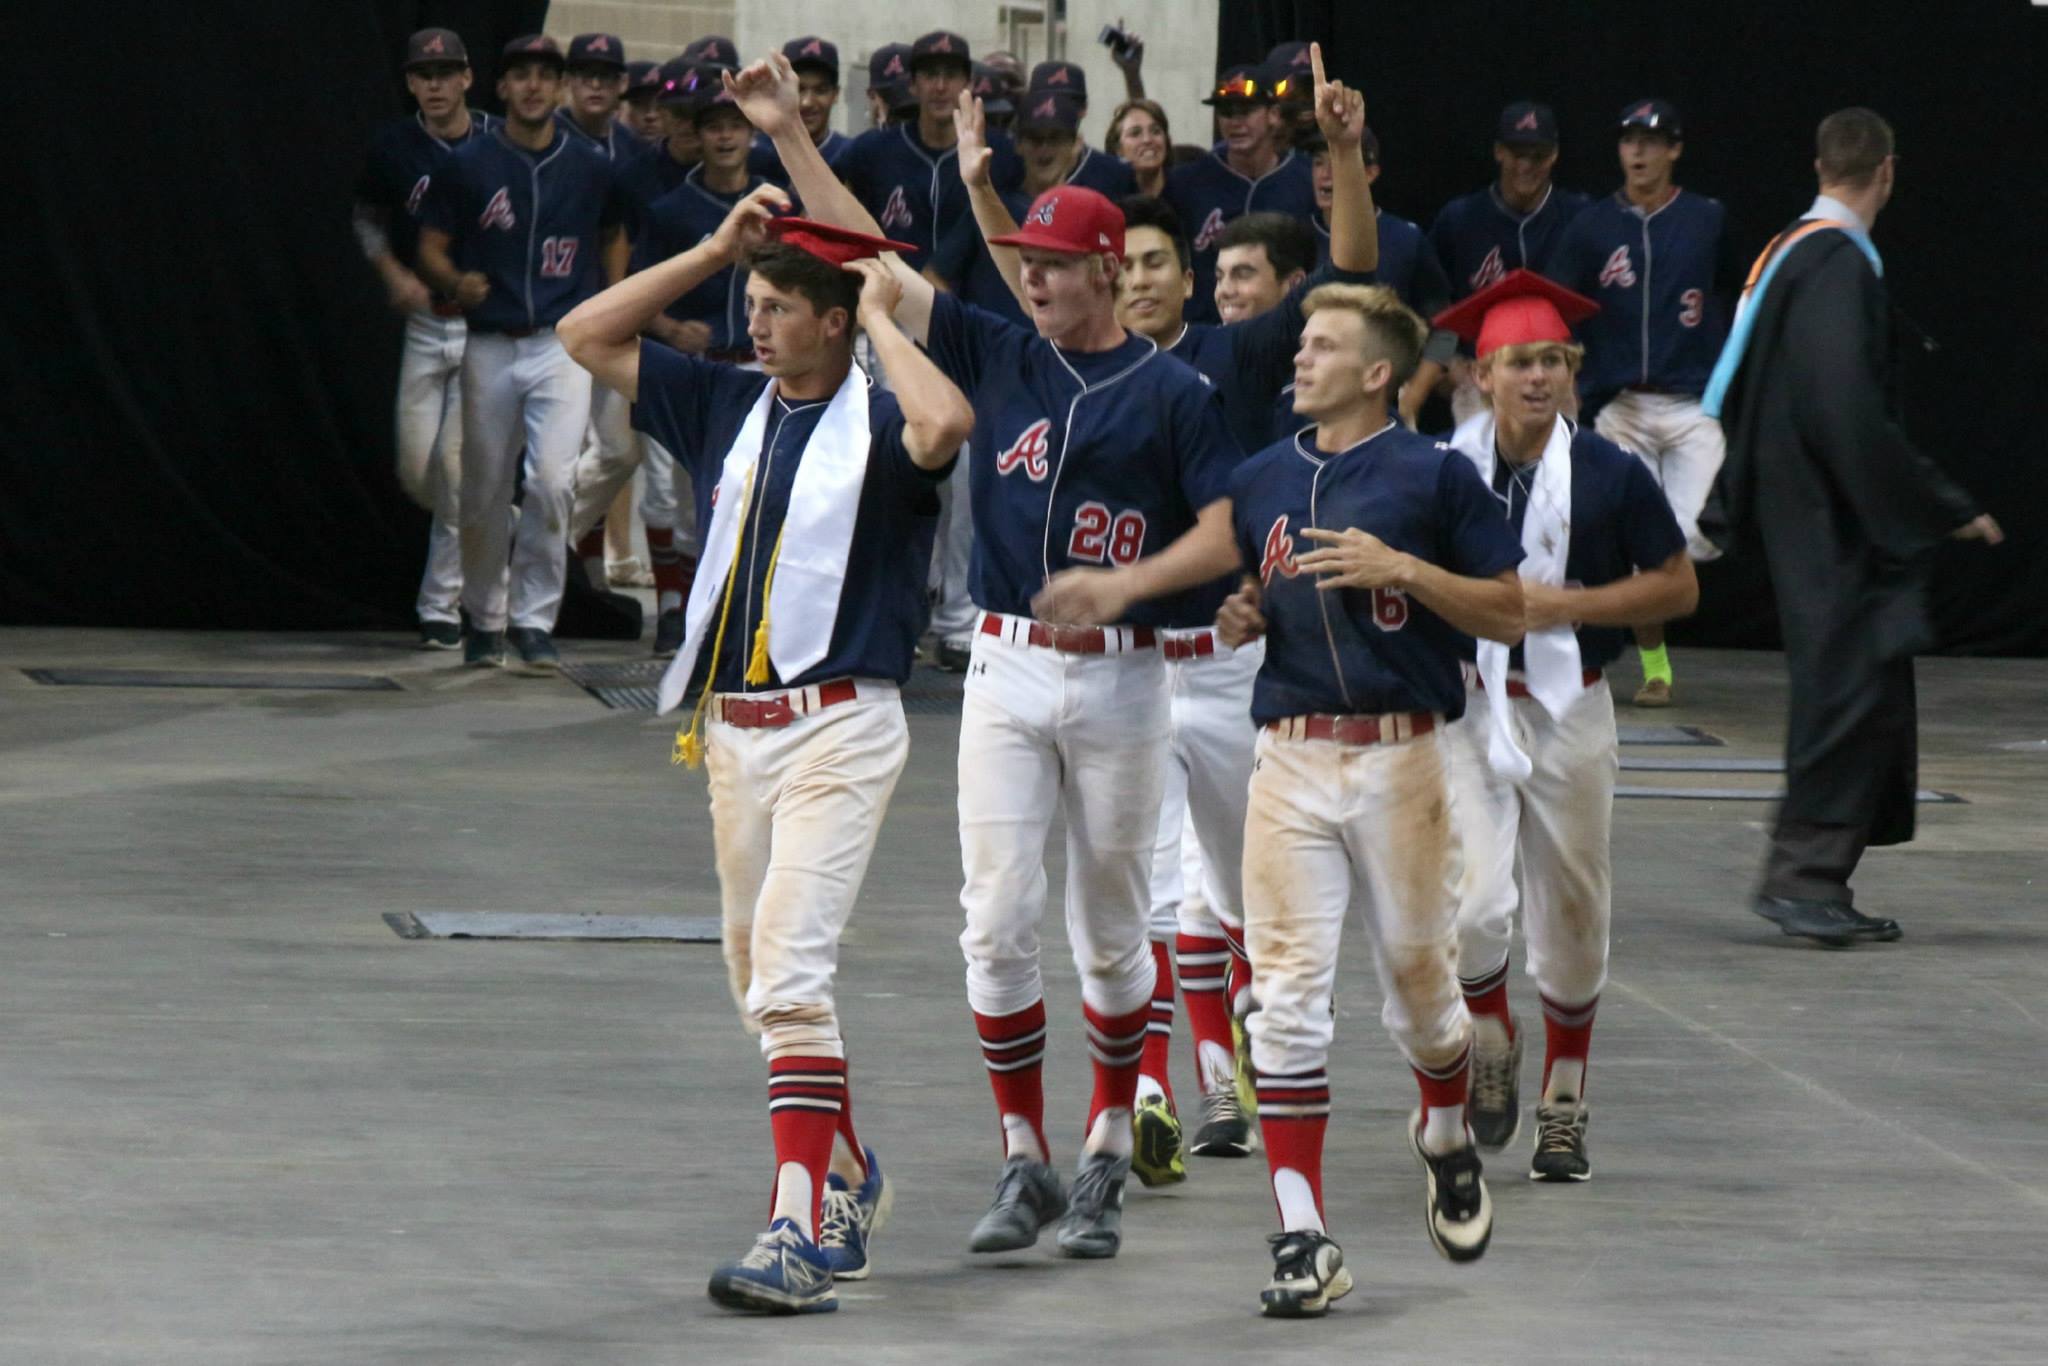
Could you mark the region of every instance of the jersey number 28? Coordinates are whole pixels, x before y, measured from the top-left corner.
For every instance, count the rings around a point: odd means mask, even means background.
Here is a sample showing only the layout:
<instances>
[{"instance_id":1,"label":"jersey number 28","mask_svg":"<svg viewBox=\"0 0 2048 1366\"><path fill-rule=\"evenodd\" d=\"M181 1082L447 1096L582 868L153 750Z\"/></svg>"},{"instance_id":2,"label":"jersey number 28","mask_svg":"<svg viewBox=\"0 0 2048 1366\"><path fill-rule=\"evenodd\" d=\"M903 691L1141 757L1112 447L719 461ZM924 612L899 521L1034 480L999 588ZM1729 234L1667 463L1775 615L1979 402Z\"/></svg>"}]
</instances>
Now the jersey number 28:
<instances>
[{"instance_id":1,"label":"jersey number 28","mask_svg":"<svg viewBox=\"0 0 2048 1366\"><path fill-rule=\"evenodd\" d=\"M541 256L540 275L549 278L565 278L571 275L580 239L576 237L550 237L541 242Z\"/></svg>"},{"instance_id":2,"label":"jersey number 28","mask_svg":"<svg viewBox=\"0 0 2048 1366\"><path fill-rule=\"evenodd\" d=\"M1080 505L1076 512L1075 525L1070 537L1068 552L1070 558L1123 565L1134 562L1141 556L1146 524L1143 514L1132 510L1114 515L1104 504L1091 500Z\"/></svg>"}]
</instances>

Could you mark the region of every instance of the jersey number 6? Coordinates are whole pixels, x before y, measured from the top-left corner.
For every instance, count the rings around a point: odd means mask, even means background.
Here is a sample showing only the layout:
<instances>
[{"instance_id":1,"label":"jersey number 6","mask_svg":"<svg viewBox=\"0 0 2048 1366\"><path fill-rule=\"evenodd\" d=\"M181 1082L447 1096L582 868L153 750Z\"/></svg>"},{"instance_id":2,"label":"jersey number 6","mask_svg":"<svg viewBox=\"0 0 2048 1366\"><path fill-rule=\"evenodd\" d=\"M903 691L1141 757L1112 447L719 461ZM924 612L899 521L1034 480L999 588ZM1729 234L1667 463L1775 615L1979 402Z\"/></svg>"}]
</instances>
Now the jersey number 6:
<instances>
[{"instance_id":1,"label":"jersey number 6","mask_svg":"<svg viewBox=\"0 0 2048 1366\"><path fill-rule=\"evenodd\" d=\"M541 242L541 257L540 276L550 278L565 278L571 276L580 238L575 237L550 237Z\"/></svg>"},{"instance_id":2,"label":"jersey number 6","mask_svg":"<svg viewBox=\"0 0 2048 1366\"><path fill-rule=\"evenodd\" d=\"M1141 555L1146 525L1145 517L1134 510L1115 515L1102 503L1089 500L1076 509L1075 525L1070 538L1068 553L1071 558L1124 565L1134 562Z\"/></svg>"}]
</instances>

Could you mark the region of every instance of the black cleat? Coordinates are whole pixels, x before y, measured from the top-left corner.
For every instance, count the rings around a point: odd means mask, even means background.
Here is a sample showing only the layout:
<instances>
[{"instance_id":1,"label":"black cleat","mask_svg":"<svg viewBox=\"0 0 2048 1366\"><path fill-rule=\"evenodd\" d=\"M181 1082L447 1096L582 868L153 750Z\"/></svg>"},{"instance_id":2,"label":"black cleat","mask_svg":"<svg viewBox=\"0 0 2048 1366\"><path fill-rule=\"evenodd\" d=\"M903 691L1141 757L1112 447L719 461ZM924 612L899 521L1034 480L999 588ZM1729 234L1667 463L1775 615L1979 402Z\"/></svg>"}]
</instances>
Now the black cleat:
<instances>
[{"instance_id":1,"label":"black cleat","mask_svg":"<svg viewBox=\"0 0 2048 1366\"><path fill-rule=\"evenodd\" d=\"M658 658L670 658L677 654L685 638L685 612L680 607L661 612L657 619L652 654Z\"/></svg>"},{"instance_id":2,"label":"black cleat","mask_svg":"<svg viewBox=\"0 0 2048 1366\"><path fill-rule=\"evenodd\" d=\"M1519 1081L1525 1040L1512 1014L1509 1026L1514 1029L1512 1041L1495 1041L1492 1028L1475 1023L1470 1069L1470 1090L1467 1115L1476 1145L1485 1152L1500 1151L1514 1139L1519 1127Z\"/></svg>"},{"instance_id":3,"label":"black cleat","mask_svg":"<svg viewBox=\"0 0 2048 1366\"><path fill-rule=\"evenodd\" d=\"M940 670L952 673L966 673L971 659L971 644L952 641L940 641L935 652L935 663Z\"/></svg>"},{"instance_id":4,"label":"black cleat","mask_svg":"<svg viewBox=\"0 0 2048 1366\"><path fill-rule=\"evenodd\" d=\"M978 1222L970 1238L970 1250L979 1253L1021 1250L1035 1244L1043 1227L1061 1216L1067 1209L1066 1195L1048 1164L1021 1156L1008 1159L998 1180L995 1197L991 1207Z\"/></svg>"},{"instance_id":5,"label":"black cleat","mask_svg":"<svg viewBox=\"0 0 2048 1366\"><path fill-rule=\"evenodd\" d=\"M459 621L423 620L419 624L419 648L423 650L453 650L462 647L463 631Z\"/></svg>"},{"instance_id":6,"label":"black cleat","mask_svg":"<svg viewBox=\"0 0 2048 1366\"><path fill-rule=\"evenodd\" d=\"M1446 1155L1433 1155L1422 1148L1423 1115L1417 1110L1410 1120L1411 1146L1425 1169L1427 1186L1426 1225L1432 1243L1445 1258L1455 1263L1474 1262L1484 1255L1490 1240L1493 1214L1477 1149L1470 1143Z\"/></svg>"},{"instance_id":7,"label":"black cleat","mask_svg":"<svg viewBox=\"0 0 2048 1366\"><path fill-rule=\"evenodd\" d=\"M1569 1097L1561 1097L1553 1102L1539 1104L1537 1111L1537 1132L1530 1174L1531 1180L1543 1182L1582 1182L1590 1179L1590 1164L1586 1154L1586 1134L1589 1116L1589 1108Z\"/></svg>"},{"instance_id":8,"label":"black cleat","mask_svg":"<svg viewBox=\"0 0 2048 1366\"><path fill-rule=\"evenodd\" d=\"M491 631L472 629L464 640L464 664L469 667L488 668L501 668L504 664L504 633L500 631Z\"/></svg>"},{"instance_id":9,"label":"black cleat","mask_svg":"<svg viewBox=\"0 0 2048 1366\"><path fill-rule=\"evenodd\" d=\"M546 675L555 673L560 667L560 657L549 632L540 628L512 627L507 634L509 641L519 656L519 672L532 675Z\"/></svg>"},{"instance_id":10,"label":"black cleat","mask_svg":"<svg viewBox=\"0 0 2048 1366\"><path fill-rule=\"evenodd\" d=\"M1275 1234L1268 1238L1275 1264L1273 1277L1260 1296L1261 1312L1268 1317L1297 1318L1319 1317L1326 1313L1330 1303L1349 1293L1355 1287L1350 1273L1344 1266L1341 1248L1322 1233L1304 1230Z\"/></svg>"}]
</instances>

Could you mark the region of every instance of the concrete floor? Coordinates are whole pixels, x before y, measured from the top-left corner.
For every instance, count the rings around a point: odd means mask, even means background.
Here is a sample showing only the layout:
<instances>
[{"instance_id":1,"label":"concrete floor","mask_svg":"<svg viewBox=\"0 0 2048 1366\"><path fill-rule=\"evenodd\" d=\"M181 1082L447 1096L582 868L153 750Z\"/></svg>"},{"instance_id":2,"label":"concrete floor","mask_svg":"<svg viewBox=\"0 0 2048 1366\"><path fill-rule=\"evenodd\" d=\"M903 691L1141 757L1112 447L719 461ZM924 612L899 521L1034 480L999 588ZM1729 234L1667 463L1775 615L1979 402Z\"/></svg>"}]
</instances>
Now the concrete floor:
<instances>
[{"instance_id":1,"label":"concrete floor","mask_svg":"<svg viewBox=\"0 0 2048 1366\"><path fill-rule=\"evenodd\" d=\"M1869 856L1863 900L1906 924L1904 942L1834 953L1785 939L1744 910L1766 807L1732 802L1624 801L1618 813L1615 967L1595 1042L1591 1185L1531 1187L1518 1151L1493 1162L1496 1240L1479 1266L1451 1268L1425 1242L1420 1180L1399 1134L1414 1088L1381 1032L1367 965L1347 948L1328 1162L1329 1213L1360 1287L1327 1321L1287 1326L1255 1316L1272 1214L1261 1162L1199 1162L1187 1186L1130 1196L1125 1253L1112 1264L970 1260L963 1246L998 1165L988 1094L960 987L952 716L913 716L914 750L844 950L841 983L862 1128L901 1184L871 1282L844 1290L838 1316L772 1323L725 1316L702 1293L708 1270L746 1247L764 1215L767 1136L759 1055L732 1017L716 947L403 941L380 918L389 910L478 909L717 913L701 777L668 767L669 723L604 708L568 683L465 672L384 636L226 636L7 630L0 647L0 1363L489 1363L1257 1361L2038 1362L2048 1358L2048 921L2046 663L1930 660L1922 670L1923 780L1970 803L1924 808L1920 842ZM1681 707L1658 718L1708 726L1738 755L1773 754L1784 688L1774 656L1679 652ZM387 694L40 687L21 668L65 664L373 672L405 684ZM1072 969L1051 916L1051 1132L1071 1162L1088 1084ZM630 659L631 648L569 645L572 656Z\"/></svg>"}]
</instances>

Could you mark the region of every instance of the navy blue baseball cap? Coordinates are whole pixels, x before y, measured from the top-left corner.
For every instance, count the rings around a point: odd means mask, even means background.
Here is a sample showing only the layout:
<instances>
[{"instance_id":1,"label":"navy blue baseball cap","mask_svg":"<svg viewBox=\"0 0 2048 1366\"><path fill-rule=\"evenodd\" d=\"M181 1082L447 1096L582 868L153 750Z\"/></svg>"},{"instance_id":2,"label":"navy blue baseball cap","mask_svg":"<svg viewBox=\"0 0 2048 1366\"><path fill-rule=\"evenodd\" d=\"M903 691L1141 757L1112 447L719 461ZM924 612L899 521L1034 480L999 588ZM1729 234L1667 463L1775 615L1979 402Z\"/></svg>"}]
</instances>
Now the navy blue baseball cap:
<instances>
[{"instance_id":1,"label":"navy blue baseball cap","mask_svg":"<svg viewBox=\"0 0 2048 1366\"><path fill-rule=\"evenodd\" d=\"M1211 94L1202 100L1203 104L1213 106L1230 103L1272 104L1276 100L1271 79L1264 64L1238 64L1226 68L1219 76Z\"/></svg>"},{"instance_id":2,"label":"navy blue baseball cap","mask_svg":"<svg viewBox=\"0 0 2048 1366\"><path fill-rule=\"evenodd\" d=\"M985 113L1000 116L1012 113L1015 107L1010 97L1010 88L1000 72L993 68L978 62L973 64L971 91L974 96L981 101Z\"/></svg>"},{"instance_id":3,"label":"navy blue baseball cap","mask_svg":"<svg viewBox=\"0 0 2048 1366\"><path fill-rule=\"evenodd\" d=\"M590 33L573 36L567 53L566 64L572 67L601 67L612 68L622 72L627 70L623 44L615 34Z\"/></svg>"},{"instance_id":4,"label":"navy blue baseball cap","mask_svg":"<svg viewBox=\"0 0 2048 1366\"><path fill-rule=\"evenodd\" d=\"M836 44L815 35L809 35L791 40L783 46L782 53L795 69L802 70L806 66L827 71L836 87L840 77L840 57Z\"/></svg>"},{"instance_id":5,"label":"navy blue baseball cap","mask_svg":"<svg viewBox=\"0 0 2048 1366\"><path fill-rule=\"evenodd\" d=\"M1268 78L1274 83L1276 98L1288 102L1312 102L1314 97L1313 68L1309 41L1291 41L1276 45L1265 57Z\"/></svg>"},{"instance_id":6,"label":"navy blue baseball cap","mask_svg":"<svg viewBox=\"0 0 2048 1366\"><path fill-rule=\"evenodd\" d=\"M1085 71L1077 64L1066 61L1047 61L1037 64L1031 71L1027 89L1033 95L1045 91L1069 93L1083 100L1087 99L1087 85Z\"/></svg>"},{"instance_id":7,"label":"navy blue baseball cap","mask_svg":"<svg viewBox=\"0 0 2048 1366\"><path fill-rule=\"evenodd\" d=\"M1014 127L1019 134L1035 130L1074 133L1078 131L1082 118L1080 100L1073 94L1056 90L1038 90L1028 94L1018 112Z\"/></svg>"},{"instance_id":8,"label":"navy blue baseball cap","mask_svg":"<svg viewBox=\"0 0 2048 1366\"><path fill-rule=\"evenodd\" d=\"M920 66L946 62L954 63L965 73L971 72L972 61L970 48L964 37L948 31L938 30L926 34L916 39L911 46L908 62L910 72L915 73Z\"/></svg>"},{"instance_id":9,"label":"navy blue baseball cap","mask_svg":"<svg viewBox=\"0 0 2048 1366\"><path fill-rule=\"evenodd\" d=\"M1498 120L1495 141L1511 146L1555 146L1559 140L1556 116L1549 106L1538 102L1522 101L1510 104L1503 109Z\"/></svg>"},{"instance_id":10,"label":"navy blue baseball cap","mask_svg":"<svg viewBox=\"0 0 2048 1366\"><path fill-rule=\"evenodd\" d=\"M1679 113L1675 106L1667 101L1652 98L1634 102L1622 109L1619 121L1619 130L1623 132L1636 129L1660 133L1675 141L1681 141L1683 136Z\"/></svg>"},{"instance_id":11,"label":"navy blue baseball cap","mask_svg":"<svg viewBox=\"0 0 2048 1366\"><path fill-rule=\"evenodd\" d=\"M869 63L869 88L882 95L888 106L893 109L915 104L915 99L910 96L908 87L909 75L910 44L890 43L878 48L871 56Z\"/></svg>"},{"instance_id":12,"label":"navy blue baseball cap","mask_svg":"<svg viewBox=\"0 0 2048 1366\"><path fill-rule=\"evenodd\" d=\"M661 83L660 64L653 60L633 60L627 64L628 83L627 94L632 96L657 92Z\"/></svg>"},{"instance_id":13,"label":"navy blue baseball cap","mask_svg":"<svg viewBox=\"0 0 2048 1366\"><path fill-rule=\"evenodd\" d=\"M467 66L469 60L461 37L451 30L443 28L427 28L416 32L409 37L403 69L410 71L418 68L444 65Z\"/></svg>"},{"instance_id":14,"label":"navy blue baseball cap","mask_svg":"<svg viewBox=\"0 0 2048 1366\"><path fill-rule=\"evenodd\" d=\"M559 72L565 64L561 49L552 38L541 33L515 38L503 48L499 65L502 72L521 62L537 61L553 65Z\"/></svg>"},{"instance_id":15,"label":"navy blue baseball cap","mask_svg":"<svg viewBox=\"0 0 2048 1366\"><path fill-rule=\"evenodd\" d=\"M684 47L682 55L694 63L720 66L738 70L740 63L737 48L731 38L720 35L707 35Z\"/></svg>"},{"instance_id":16,"label":"navy blue baseball cap","mask_svg":"<svg viewBox=\"0 0 2048 1366\"><path fill-rule=\"evenodd\" d=\"M657 102L664 106L693 106L698 98L700 88L708 78L715 81L719 68L700 66L681 55L662 64L658 71L656 88Z\"/></svg>"}]
</instances>

